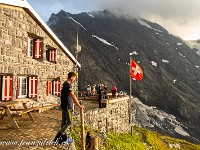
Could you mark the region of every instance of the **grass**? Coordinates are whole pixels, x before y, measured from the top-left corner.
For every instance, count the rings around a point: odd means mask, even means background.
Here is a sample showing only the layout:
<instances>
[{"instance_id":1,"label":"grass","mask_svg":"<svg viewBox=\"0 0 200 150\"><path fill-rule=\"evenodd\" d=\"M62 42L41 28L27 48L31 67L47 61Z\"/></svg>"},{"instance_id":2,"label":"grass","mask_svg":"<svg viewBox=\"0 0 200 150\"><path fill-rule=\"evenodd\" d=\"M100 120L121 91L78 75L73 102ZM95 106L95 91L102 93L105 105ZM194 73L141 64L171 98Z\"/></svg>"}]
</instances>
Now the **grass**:
<instances>
[{"instance_id":1,"label":"grass","mask_svg":"<svg viewBox=\"0 0 200 150\"><path fill-rule=\"evenodd\" d=\"M98 136L99 134L99 149L102 150L152 150L178 150L176 149L185 150L200 150L200 145L190 143L184 140L177 139L165 136L163 136L156 132L152 132L144 128L134 127L134 129L132 133L121 133L119 134L111 132L106 134L102 134L99 130L93 130ZM79 150L81 149L80 131L81 131L79 126L74 126L74 130L71 133L73 140L74 138L76 149ZM86 126L86 132L89 130Z\"/></svg>"}]
</instances>

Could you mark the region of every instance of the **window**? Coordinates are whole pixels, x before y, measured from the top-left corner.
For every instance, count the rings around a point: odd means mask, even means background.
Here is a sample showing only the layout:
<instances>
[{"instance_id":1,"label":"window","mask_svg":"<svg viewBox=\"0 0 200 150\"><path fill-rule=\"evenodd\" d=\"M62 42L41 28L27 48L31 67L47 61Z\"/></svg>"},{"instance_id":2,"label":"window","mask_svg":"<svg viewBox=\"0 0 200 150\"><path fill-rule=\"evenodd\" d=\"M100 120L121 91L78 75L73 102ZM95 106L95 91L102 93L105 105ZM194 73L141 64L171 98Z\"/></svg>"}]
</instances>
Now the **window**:
<instances>
[{"instance_id":1,"label":"window","mask_svg":"<svg viewBox=\"0 0 200 150\"><path fill-rule=\"evenodd\" d=\"M60 96L60 89L61 87L60 86L61 82L57 79L52 81L47 81L46 86L46 91L47 95L51 94L56 96Z\"/></svg>"},{"instance_id":2,"label":"window","mask_svg":"<svg viewBox=\"0 0 200 150\"><path fill-rule=\"evenodd\" d=\"M56 62L57 60L57 51L54 47L53 49L48 49L46 52L47 60L51 62Z\"/></svg>"},{"instance_id":3,"label":"window","mask_svg":"<svg viewBox=\"0 0 200 150\"><path fill-rule=\"evenodd\" d=\"M11 100L12 100L13 92L12 94L13 81L13 77L11 76L2 75L4 76L0 76L0 90L1 88L0 95L0 100L4 101Z\"/></svg>"},{"instance_id":4,"label":"window","mask_svg":"<svg viewBox=\"0 0 200 150\"><path fill-rule=\"evenodd\" d=\"M42 38L36 38L28 37L28 41L27 52L28 57L32 57L38 59L38 58L42 58L42 54L43 42Z\"/></svg>"},{"instance_id":5,"label":"window","mask_svg":"<svg viewBox=\"0 0 200 150\"><path fill-rule=\"evenodd\" d=\"M18 91L18 98L23 98L27 97L27 78L25 77L18 77L18 88L19 86Z\"/></svg>"},{"instance_id":6,"label":"window","mask_svg":"<svg viewBox=\"0 0 200 150\"><path fill-rule=\"evenodd\" d=\"M34 39L29 37L28 37L28 50L27 51L28 57L33 57L34 45Z\"/></svg>"},{"instance_id":7,"label":"window","mask_svg":"<svg viewBox=\"0 0 200 150\"><path fill-rule=\"evenodd\" d=\"M18 77L17 88L18 86L17 91L17 98L27 98L25 97L33 98L37 97L37 89L38 81L36 76L31 76L33 77Z\"/></svg>"}]
</instances>

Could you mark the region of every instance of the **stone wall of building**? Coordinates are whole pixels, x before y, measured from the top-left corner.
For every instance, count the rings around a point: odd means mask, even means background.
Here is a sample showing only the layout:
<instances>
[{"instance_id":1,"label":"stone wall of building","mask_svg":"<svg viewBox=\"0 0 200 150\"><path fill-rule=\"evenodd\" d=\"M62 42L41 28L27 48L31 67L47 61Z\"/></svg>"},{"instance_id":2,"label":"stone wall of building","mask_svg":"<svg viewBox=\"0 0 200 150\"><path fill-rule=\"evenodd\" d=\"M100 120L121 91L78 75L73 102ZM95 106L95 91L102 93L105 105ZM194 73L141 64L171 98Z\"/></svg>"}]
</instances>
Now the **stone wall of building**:
<instances>
[{"instance_id":1,"label":"stone wall of building","mask_svg":"<svg viewBox=\"0 0 200 150\"><path fill-rule=\"evenodd\" d=\"M127 96L123 96L125 97L114 99L115 100L110 100L110 102L108 103L106 108L98 108L85 113L85 121L86 125L93 129L98 129L102 132L108 132L112 131L117 133L129 131L131 127L130 128L129 119L129 110L128 112L129 104L129 97ZM113 101L115 102L112 102Z\"/></svg>"},{"instance_id":2,"label":"stone wall of building","mask_svg":"<svg viewBox=\"0 0 200 150\"><path fill-rule=\"evenodd\" d=\"M0 75L5 74L11 74L13 77L13 100L16 100L16 88L17 76L21 76L34 75L38 77L38 92L37 99L34 100L38 102L43 102L48 101L51 96L50 97L46 95L46 84L47 80L56 78L60 78L62 84L64 80L66 80L68 72L73 70L74 64L69 58L52 39L50 34L49 36L45 31L27 12L27 10L17 7L9 6L0 4ZM32 33L41 37L43 37L43 58L39 59L35 59L27 56L27 45L28 33ZM46 60L46 44L56 48L57 52L57 62L53 63ZM55 96L54 99L60 99Z\"/></svg>"}]
</instances>

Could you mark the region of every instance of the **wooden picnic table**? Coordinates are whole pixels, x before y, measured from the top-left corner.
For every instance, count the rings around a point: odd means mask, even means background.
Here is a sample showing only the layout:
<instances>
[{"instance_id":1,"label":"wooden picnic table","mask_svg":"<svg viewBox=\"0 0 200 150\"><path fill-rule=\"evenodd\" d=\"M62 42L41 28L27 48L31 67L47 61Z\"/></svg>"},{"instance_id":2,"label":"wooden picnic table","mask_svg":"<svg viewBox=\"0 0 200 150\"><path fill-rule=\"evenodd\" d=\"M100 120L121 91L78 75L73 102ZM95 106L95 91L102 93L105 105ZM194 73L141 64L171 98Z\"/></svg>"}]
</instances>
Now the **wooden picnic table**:
<instances>
[{"instance_id":1,"label":"wooden picnic table","mask_svg":"<svg viewBox=\"0 0 200 150\"><path fill-rule=\"evenodd\" d=\"M22 115L27 113L30 119L30 120L34 121L34 119L31 113L31 111L36 110L33 108L27 108L26 103L27 105L27 101L6 101L4 102L0 102L0 111L1 109L0 119L1 121L4 117L8 116L12 125L15 127L13 128L19 128L19 127L15 119L15 117L19 117L22 116ZM16 106L20 104L22 104L24 108L22 109L15 109Z\"/></svg>"}]
</instances>

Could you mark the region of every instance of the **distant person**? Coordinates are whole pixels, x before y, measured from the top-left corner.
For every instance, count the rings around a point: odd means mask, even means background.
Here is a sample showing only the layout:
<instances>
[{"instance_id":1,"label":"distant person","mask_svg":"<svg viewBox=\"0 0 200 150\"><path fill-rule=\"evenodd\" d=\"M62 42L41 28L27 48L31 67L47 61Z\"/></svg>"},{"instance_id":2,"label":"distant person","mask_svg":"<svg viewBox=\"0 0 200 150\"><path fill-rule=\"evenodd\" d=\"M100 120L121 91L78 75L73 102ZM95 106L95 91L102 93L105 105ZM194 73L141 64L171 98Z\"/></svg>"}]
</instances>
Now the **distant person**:
<instances>
[{"instance_id":1,"label":"distant person","mask_svg":"<svg viewBox=\"0 0 200 150\"><path fill-rule=\"evenodd\" d=\"M91 95L94 96L96 92L95 86L97 85L93 85L92 87L91 85Z\"/></svg>"},{"instance_id":2,"label":"distant person","mask_svg":"<svg viewBox=\"0 0 200 150\"><path fill-rule=\"evenodd\" d=\"M105 97L107 94L107 86L105 84L103 88L104 92Z\"/></svg>"},{"instance_id":3,"label":"distant person","mask_svg":"<svg viewBox=\"0 0 200 150\"><path fill-rule=\"evenodd\" d=\"M117 87L114 85L111 90L112 94L112 96L114 99L117 95Z\"/></svg>"},{"instance_id":4,"label":"distant person","mask_svg":"<svg viewBox=\"0 0 200 150\"><path fill-rule=\"evenodd\" d=\"M101 101L103 100L102 89L100 84L98 88L100 89L98 89L99 93L98 95L99 107L99 108L103 107L101 105Z\"/></svg>"},{"instance_id":5,"label":"distant person","mask_svg":"<svg viewBox=\"0 0 200 150\"><path fill-rule=\"evenodd\" d=\"M73 91L72 84L72 82L74 82L77 76L77 73L73 72L69 72L67 81L64 82L61 91L61 100L62 118L61 129L57 134L54 140L54 142L61 143L65 141L69 142L73 142L73 140L69 139L68 140L65 132L69 126L70 125L72 124L72 117L73 105L73 101L80 109L85 107L80 105L78 100Z\"/></svg>"},{"instance_id":6,"label":"distant person","mask_svg":"<svg viewBox=\"0 0 200 150\"><path fill-rule=\"evenodd\" d=\"M98 84L95 86L96 92L98 95L100 91L99 92L100 88L100 85Z\"/></svg>"},{"instance_id":7,"label":"distant person","mask_svg":"<svg viewBox=\"0 0 200 150\"><path fill-rule=\"evenodd\" d=\"M87 87L87 95L90 96L91 94L91 86L89 84Z\"/></svg>"},{"instance_id":8,"label":"distant person","mask_svg":"<svg viewBox=\"0 0 200 150\"><path fill-rule=\"evenodd\" d=\"M101 88L100 89L103 97L104 99L107 94L107 89L106 85L102 84L101 83Z\"/></svg>"}]
</instances>

